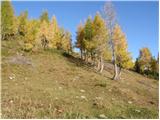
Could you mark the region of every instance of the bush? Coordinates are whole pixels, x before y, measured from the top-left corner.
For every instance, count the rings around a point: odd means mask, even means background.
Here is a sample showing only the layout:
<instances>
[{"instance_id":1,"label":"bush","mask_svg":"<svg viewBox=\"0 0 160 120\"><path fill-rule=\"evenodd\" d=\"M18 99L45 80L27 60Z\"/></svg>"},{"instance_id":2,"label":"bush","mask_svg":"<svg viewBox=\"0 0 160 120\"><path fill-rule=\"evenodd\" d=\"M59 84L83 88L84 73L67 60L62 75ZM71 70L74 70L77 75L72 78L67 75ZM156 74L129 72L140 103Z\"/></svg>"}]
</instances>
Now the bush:
<instances>
[{"instance_id":1,"label":"bush","mask_svg":"<svg viewBox=\"0 0 160 120\"><path fill-rule=\"evenodd\" d=\"M29 43L26 43L24 46L23 50L27 52L31 51L33 47L33 45Z\"/></svg>"}]
</instances>

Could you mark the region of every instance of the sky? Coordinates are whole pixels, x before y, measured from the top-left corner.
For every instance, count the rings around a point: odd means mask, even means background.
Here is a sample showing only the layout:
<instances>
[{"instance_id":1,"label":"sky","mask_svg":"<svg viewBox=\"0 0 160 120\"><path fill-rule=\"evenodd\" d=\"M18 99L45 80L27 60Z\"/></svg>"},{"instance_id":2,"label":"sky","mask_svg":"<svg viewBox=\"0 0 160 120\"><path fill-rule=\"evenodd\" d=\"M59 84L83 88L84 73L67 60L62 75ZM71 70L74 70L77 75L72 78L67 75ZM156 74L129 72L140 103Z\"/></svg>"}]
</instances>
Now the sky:
<instances>
[{"instance_id":1,"label":"sky","mask_svg":"<svg viewBox=\"0 0 160 120\"><path fill-rule=\"evenodd\" d=\"M118 23L119 23L123 31L126 35L127 40L128 44L128 49L132 54L132 56L134 60L138 57L139 53L139 49L143 47L148 47L150 50L153 56L157 57L158 56L159 44L158 42L159 38L158 34L159 32L158 26L159 28L158 17L159 13L158 6L159 8L158 2L154 1L130 1L132 2L126 1L116 1L112 2L116 11ZM90 14L93 18L97 11L101 11L103 7L105 2L103 1L86 1L88 2L82 1L67 1L69 2L61 1L58 2L54 1L43 1L39 2L33 1L12 1L13 6L15 11L15 14L18 16L23 11L27 10L29 14L29 18L32 19L38 19L41 14L44 10L48 10L50 20L52 16L55 15L60 26L63 27L71 32L73 42L77 41L76 40L76 35L77 27L80 22L84 22Z\"/></svg>"}]
</instances>

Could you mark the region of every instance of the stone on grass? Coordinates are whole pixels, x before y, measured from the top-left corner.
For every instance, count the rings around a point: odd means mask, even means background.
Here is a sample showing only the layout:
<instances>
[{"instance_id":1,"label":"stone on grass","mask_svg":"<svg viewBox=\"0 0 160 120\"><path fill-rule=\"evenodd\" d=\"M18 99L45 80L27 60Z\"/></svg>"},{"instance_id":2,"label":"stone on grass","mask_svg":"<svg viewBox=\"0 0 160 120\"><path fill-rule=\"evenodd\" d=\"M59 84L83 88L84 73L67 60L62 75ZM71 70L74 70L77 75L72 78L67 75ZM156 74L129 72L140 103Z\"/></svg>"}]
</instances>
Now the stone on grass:
<instances>
[{"instance_id":1,"label":"stone on grass","mask_svg":"<svg viewBox=\"0 0 160 120\"><path fill-rule=\"evenodd\" d=\"M10 81L11 80L15 79L15 74L13 74L9 76Z\"/></svg>"},{"instance_id":2,"label":"stone on grass","mask_svg":"<svg viewBox=\"0 0 160 120\"><path fill-rule=\"evenodd\" d=\"M129 104L132 104L132 101L128 101Z\"/></svg>"},{"instance_id":3,"label":"stone on grass","mask_svg":"<svg viewBox=\"0 0 160 120\"><path fill-rule=\"evenodd\" d=\"M99 117L101 119L107 119L107 116L103 115L105 114L100 114Z\"/></svg>"},{"instance_id":4,"label":"stone on grass","mask_svg":"<svg viewBox=\"0 0 160 120\"><path fill-rule=\"evenodd\" d=\"M79 91L83 93L86 91L82 89Z\"/></svg>"},{"instance_id":5,"label":"stone on grass","mask_svg":"<svg viewBox=\"0 0 160 120\"><path fill-rule=\"evenodd\" d=\"M12 80L14 78L10 76L9 75L9 79Z\"/></svg>"},{"instance_id":6,"label":"stone on grass","mask_svg":"<svg viewBox=\"0 0 160 120\"><path fill-rule=\"evenodd\" d=\"M107 91L111 92L113 90L110 89Z\"/></svg>"},{"instance_id":7,"label":"stone on grass","mask_svg":"<svg viewBox=\"0 0 160 120\"><path fill-rule=\"evenodd\" d=\"M85 96L81 96L82 101L83 100L87 100L87 99Z\"/></svg>"},{"instance_id":8,"label":"stone on grass","mask_svg":"<svg viewBox=\"0 0 160 120\"><path fill-rule=\"evenodd\" d=\"M135 111L139 113L140 112L142 112L140 110L136 109Z\"/></svg>"},{"instance_id":9,"label":"stone on grass","mask_svg":"<svg viewBox=\"0 0 160 120\"><path fill-rule=\"evenodd\" d=\"M95 99L100 100L104 99L101 97L96 97Z\"/></svg>"},{"instance_id":10,"label":"stone on grass","mask_svg":"<svg viewBox=\"0 0 160 120\"><path fill-rule=\"evenodd\" d=\"M112 101L116 100L114 99L116 98L111 98Z\"/></svg>"},{"instance_id":11,"label":"stone on grass","mask_svg":"<svg viewBox=\"0 0 160 120\"><path fill-rule=\"evenodd\" d=\"M62 87L59 87L59 90L62 90Z\"/></svg>"},{"instance_id":12,"label":"stone on grass","mask_svg":"<svg viewBox=\"0 0 160 120\"><path fill-rule=\"evenodd\" d=\"M13 103L13 100L8 101L11 103Z\"/></svg>"}]
</instances>

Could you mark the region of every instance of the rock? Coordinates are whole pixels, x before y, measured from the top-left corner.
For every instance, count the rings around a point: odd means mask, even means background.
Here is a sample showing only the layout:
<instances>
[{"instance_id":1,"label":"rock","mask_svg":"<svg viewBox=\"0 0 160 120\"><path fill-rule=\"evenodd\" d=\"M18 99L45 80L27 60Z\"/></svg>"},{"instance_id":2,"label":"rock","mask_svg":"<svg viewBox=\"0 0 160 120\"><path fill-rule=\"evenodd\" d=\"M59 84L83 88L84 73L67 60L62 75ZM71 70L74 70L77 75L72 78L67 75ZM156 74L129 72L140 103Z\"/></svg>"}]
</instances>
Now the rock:
<instances>
[{"instance_id":1,"label":"rock","mask_svg":"<svg viewBox=\"0 0 160 120\"><path fill-rule=\"evenodd\" d=\"M87 98L85 96L81 96L82 100L83 99Z\"/></svg>"},{"instance_id":2,"label":"rock","mask_svg":"<svg viewBox=\"0 0 160 120\"><path fill-rule=\"evenodd\" d=\"M81 96L81 99L86 100L88 99L84 96Z\"/></svg>"},{"instance_id":3,"label":"rock","mask_svg":"<svg viewBox=\"0 0 160 120\"><path fill-rule=\"evenodd\" d=\"M113 90L110 89L107 91L111 92Z\"/></svg>"},{"instance_id":4,"label":"rock","mask_svg":"<svg viewBox=\"0 0 160 120\"><path fill-rule=\"evenodd\" d=\"M102 97L97 97L94 99L101 100L102 100Z\"/></svg>"},{"instance_id":5,"label":"rock","mask_svg":"<svg viewBox=\"0 0 160 120\"><path fill-rule=\"evenodd\" d=\"M10 75L9 78L11 81L13 79Z\"/></svg>"},{"instance_id":6,"label":"rock","mask_svg":"<svg viewBox=\"0 0 160 120\"><path fill-rule=\"evenodd\" d=\"M13 100L8 101L11 103L13 103Z\"/></svg>"},{"instance_id":7,"label":"rock","mask_svg":"<svg viewBox=\"0 0 160 120\"><path fill-rule=\"evenodd\" d=\"M82 89L79 91L83 93L86 91Z\"/></svg>"},{"instance_id":8,"label":"rock","mask_svg":"<svg viewBox=\"0 0 160 120\"><path fill-rule=\"evenodd\" d=\"M17 54L19 55L12 56L7 59L7 62L14 64L25 65L29 65L33 66L33 64L31 60L23 55L24 54Z\"/></svg>"},{"instance_id":9,"label":"rock","mask_svg":"<svg viewBox=\"0 0 160 120\"><path fill-rule=\"evenodd\" d=\"M132 101L128 101L129 104L132 104Z\"/></svg>"},{"instance_id":10,"label":"rock","mask_svg":"<svg viewBox=\"0 0 160 120\"><path fill-rule=\"evenodd\" d=\"M62 90L62 87L59 87L59 90Z\"/></svg>"},{"instance_id":11,"label":"rock","mask_svg":"<svg viewBox=\"0 0 160 120\"><path fill-rule=\"evenodd\" d=\"M116 99L115 98L111 98L112 101Z\"/></svg>"},{"instance_id":12,"label":"rock","mask_svg":"<svg viewBox=\"0 0 160 120\"><path fill-rule=\"evenodd\" d=\"M61 109L57 110L58 113L62 113L63 111L64 110Z\"/></svg>"},{"instance_id":13,"label":"rock","mask_svg":"<svg viewBox=\"0 0 160 120\"><path fill-rule=\"evenodd\" d=\"M136 109L135 111L139 113L140 112L142 111Z\"/></svg>"},{"instance_id":14,"label":"rock","mask_svg":"<svg viewBox=\"0 0 160 120\"><path fill-rule=\"evenodd\" d=\"M107 116L103 115L105 114L100 114L99 117L101 119L107 119Z\"/></svg>"},{"instance_id":15,"label":"rock","mask_svg":"<svg viewBox=\"0 0 160 120\"><path fill-rule=\"evenodd\" d=\"M15 74L13 74L9 76L10 81L11 80L15 79Z\"/></svg>"},{"instance_id":16,"label":"rock","mask_svg":"<svg viewBox=\"0 0 160 120\"><path fill-rule=\"evenodd\" d=\"M61 113L64 111L58 107L59 108L55 108L56 113L60 114Z\"/></svg>"}]
</instances>

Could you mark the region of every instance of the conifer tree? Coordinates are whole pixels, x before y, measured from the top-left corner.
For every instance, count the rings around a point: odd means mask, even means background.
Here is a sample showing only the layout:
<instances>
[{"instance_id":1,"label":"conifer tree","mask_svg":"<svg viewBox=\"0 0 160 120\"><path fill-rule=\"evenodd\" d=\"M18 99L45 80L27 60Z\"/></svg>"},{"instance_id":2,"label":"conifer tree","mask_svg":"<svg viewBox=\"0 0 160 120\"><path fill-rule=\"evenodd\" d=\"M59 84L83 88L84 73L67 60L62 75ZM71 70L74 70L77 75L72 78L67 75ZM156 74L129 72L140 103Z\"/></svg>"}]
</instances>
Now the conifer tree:
<instances>
[{"instance_id":1,"label":"conifer tree","mask_svg":"<svg viewBox=\"0 0 160 120\"><path fill-rule=\"evenodd\" d=\"M141 49L140 48L139 56L138 61L139 59L138 63L139 62L141 72L144 73L142 72L150 70L150 64L152 57L150 50L146 47Z\"/></svg>"},{"instance_id":2,"label":"conifer tree","mask_svg":"<svg viewBox=\"0 0 160 120\"><path fill-rule=\"evenodd\" d=\"M81 58L83 58L83 53L86 61L87 62L91 62L92 64L97 66L97 70L102 73L104 64L103 61L107 50L107 46L108 36L107 38L108 32L105 23L105 22L102 17L101 17L99 13L97 13L93 21L90 16L84 25L80 24L78 27L77 36L77 40L76 45L79 49L80 47L81 54ZM90 59L90 61L87 60Z\"/></svg>"},{"instance_id":3,"label":"conifer tree","mask_svg":"<svg viewBox=\"0 0 160 120\"><path fill-rule=\"evenodd\" d=\"M103 60L104 62L104 58L105 52L107 49L107 45L106 45L108 41L108 32L104 21L100 15L98 12L94 18L93 23L94 32L94 36L92 42L92 49L94 52L94 56L95 54L98 60L98 64L97 68L101 73L103 70L104 64Z\"/></svg>"},{"instance_id":4,"label":"conifer tree","mask_svg":"<svg viewBox=\"0 0 160 120\"><path fill-rule=\"evenodd\" d=\"M56 48L56 43L57 43L59 38L58 37L59 27L55 16L53 16L49 27L49 39L50 43L49 41L49 47L52 48Z\"/></svg>"},{"instance_id":5,"label":"conifer tree","mask_svg":"<svg viewBox=\"0 0 160 120\"><path fill-rule=\"evenodd\" d=\"M140 69L139 59L137 57L136 59L134 68L136 72L140 73L141 70Z\"/></svg>"},{"instance_id":6,"label":"conifer tree","mask_svg":"<svg viewBox=\"0 0 160 120\"><path fill-rule=\"evenodd\" d=\"M18 20L18 33L23 36L25 36L25 34L27 29L28 15L28 11L23 11L25 12L22 12L18 18L19 22Z\"/></svg>"},{"instance_id":7,"label":"conifer tree","mask_svg":"<svg viewBox=\"0 0 160 120\"><path fill-rule=\"evenodd\" d=\"M133 67L133 64L131 56L127 49L128 48L127 41L125 35L122 31L119 25L117 24L116 24L113 30L112 42L113 42L115 52L116 60L117 61L115 61L119 68L119 70L118 74L115 79L120 79L121 69L121 68L125 68L128 69Z\"/></svg>"},{"instance_id":8,"label":"conifer tree","mask_svg":"<svg viewBox=\"0 0 160 120\"><path fill-rule=\"evenodd\" d=\"M37 20L29 20L31 21L27 21L26 26L25 34L24 41L24 50L28 51L32 50L32 49L36 44L36 37L38 28L38 24Z\"/></svg>"},{"instance_id":9,"label":"conifer tree","mask_svg":"<svg viewBox=\"0 0 160 120\"><path fill-rule=\"evenodd\" d=\"M158 73L158 64L157 60L153 57L152 56L150 63L151 71L154 76Z\"/></svg>"},{"instance_id":10,"label":"conifer tree","mask_svg":"<svg viewBox=\"0 0 160 120\"><path fill-rule=\"evenodd\" d=\"M15 19L16 21L14 14L14 10L12 5L10 1L2 1L1 4L1 26L2 40L8 39L9 36L13 36L16 32L16 24L14 23L16 23Z\"/></svg>"},{"instance_id":11,"label":"conifer tree","mask_svg":"<svg viewBox=\"0 0 160 120\"><path fill-rule=\"evenodd\" d=\"M43 11L41 17L40 15L40 20L41 22L45 21L45 22L49 23L49 19L48 12L47 11Z\"/></svg>"},{"instance_id":12,"label":"conifer tree","mask_svg":"<svg viewBox=\"0 0 160 120\"><path fill-rule=\"evenodd\" d=\"M89 54L91 52L93 45L92 43L94 42L92 42L94 30L93 27L93 23L91 17L89 17L86 22L84 28L84 39L83 39L85 50L84 52L85 56L85 61L88 62Z\"/></svg>"},{"instance_id":13,"label":"conifer tree","mask_svg":"<svg viewBox=\"0 0 160 120\"><path fill-rule=\"evenodd\" d=\"M49 24L45 21L43 21L40 25L40 27L37 34L36 41L37 46L40 46L44 48L44 49L48 48L49 40L49 31L48 27L49 29Z\"/></svg>"},{"instance_id":14,"label":"conifer tree","mask_svg":"<svg viewBox=\"0 0 160 120\"><path fill-rule=\"evenodd\" d=\"M64 36L62 40L62 46L63 50L69 53L71 50L72 52L72 48L71 41L72 43L71 39L72 41L71 36L71 35L69 31L65 31Z\"/></svg>"},{"instance_id":15,"label":"conifer tree","mask_svg":"<svg viewBox=\"0 0 160 120\"><path fill-rule=\"evenodd\" d=\"M81 22L77 29L77 32L76 41L77 39L76 43L76 47L80 49L81 59L83 59L83 55L84 49L85 49L83 44L84 42L84 27L82 23Z\"/></svg>"}]
</instances>

